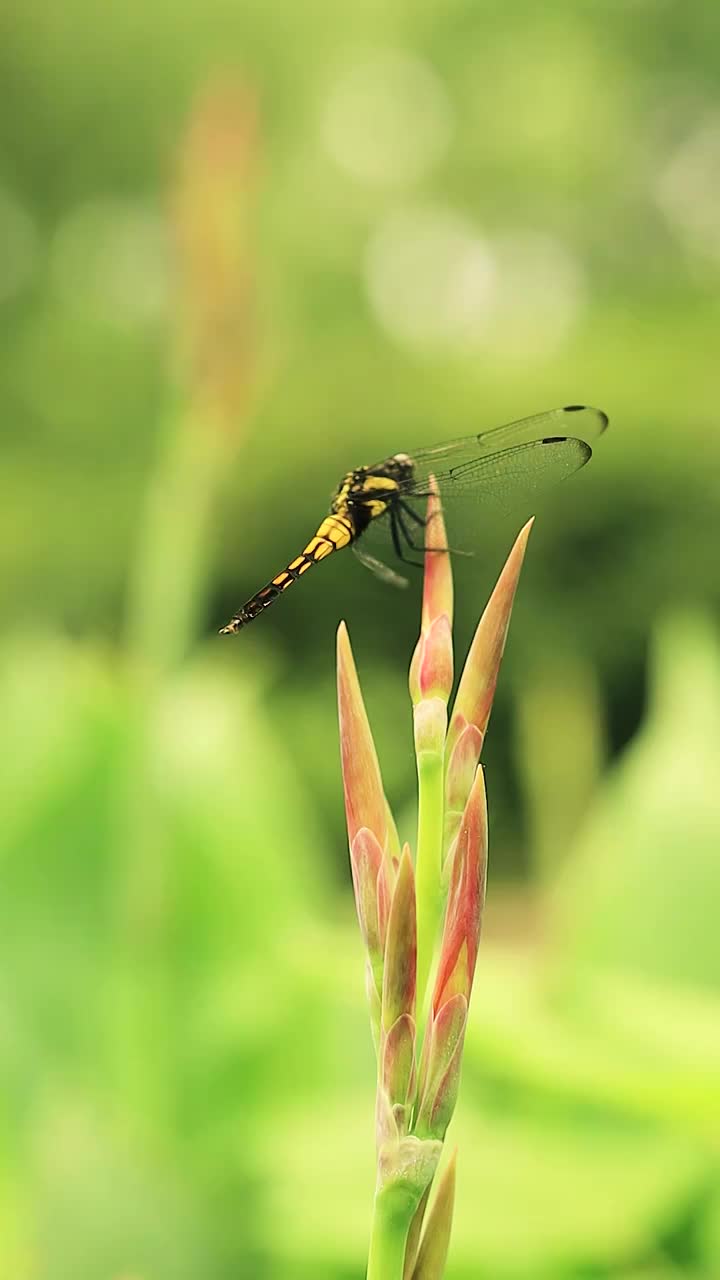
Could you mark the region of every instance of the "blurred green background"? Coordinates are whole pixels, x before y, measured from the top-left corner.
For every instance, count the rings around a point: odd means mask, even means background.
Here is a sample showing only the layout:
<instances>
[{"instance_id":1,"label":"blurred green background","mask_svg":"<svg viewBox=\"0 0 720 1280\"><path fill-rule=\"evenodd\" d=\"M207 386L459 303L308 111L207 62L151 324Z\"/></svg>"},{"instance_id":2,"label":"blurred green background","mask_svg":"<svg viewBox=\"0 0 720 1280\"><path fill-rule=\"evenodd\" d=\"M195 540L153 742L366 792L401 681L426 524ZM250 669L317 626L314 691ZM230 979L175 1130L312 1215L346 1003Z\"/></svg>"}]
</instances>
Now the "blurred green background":
<instances>
[{"instance_id":1,"label":"blurred green background","mask_svg":"<svg viewBox=\"0 0 720 1280\"><path fill-rule=\"evenodd\" d=\"M19 1280L361 1280L373 1185L373 1070L343 826L334 705L334 628L348 620L392 805L411 830L414 780L406 670L419 619L419 586L392 594L346 555L331 559L241 637L220 642L216 627L303 546L347 467L565 403L599 403L612 420L590 467L543 504L531 539L485 754L491 809L491 879L461 1098L450 1136L460 1146L458 1207L448 1275L454 1280L712 1280L720 1274L720 696L717 361L720 267L720 9L668 2L499 5L458 0L348 6L187 0L180 6L5 0L0 18L0 609L4 621L0 673L0 1278ZM459 659L516 528L509 525L456 570Z\"/></svg>"}]
</instances>

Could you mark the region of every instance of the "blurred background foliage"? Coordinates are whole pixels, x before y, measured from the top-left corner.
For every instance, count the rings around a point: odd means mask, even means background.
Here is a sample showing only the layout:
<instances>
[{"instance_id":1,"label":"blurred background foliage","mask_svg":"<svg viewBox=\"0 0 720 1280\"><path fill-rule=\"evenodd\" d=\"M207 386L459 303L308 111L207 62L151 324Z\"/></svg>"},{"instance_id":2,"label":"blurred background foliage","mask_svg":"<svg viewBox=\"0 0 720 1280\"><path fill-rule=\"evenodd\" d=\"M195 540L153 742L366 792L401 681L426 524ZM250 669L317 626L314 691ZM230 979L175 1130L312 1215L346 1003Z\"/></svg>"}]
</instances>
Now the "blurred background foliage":
<instances>
[{"instance_id":1,"label":"blurred background foliage","mask_svg":"<svg viewBox=\"0 0 720 1280\"><path fill-rule=\"evenodd\" d=\"M414 780L405 671L418 623L418 591L389 593L346 556L333 559L234 643L213 638L231 611L303 546L347 467L570 401L601 404L613 423L589 468L542 506L530 546L485 755L491 806L493 873L456 1138L460 1148L459 1204L449 1274L457 1280L711 1280L720 1273L720 807L717 340L720 263L720 9L653 0L543 6L428 0L391 7L184 0L182 6L5 0L0 17L0 611L2 615L0 816L0 1276L9 1280L349 1280L362 1277L372 1189L372 1064L349 882L336 745L332 640L339 617L348 619L393 806L411 831ZM459 649L462 653L515 526L484 534L480 557L457 565Z\"/></svg>"}]
</instances>

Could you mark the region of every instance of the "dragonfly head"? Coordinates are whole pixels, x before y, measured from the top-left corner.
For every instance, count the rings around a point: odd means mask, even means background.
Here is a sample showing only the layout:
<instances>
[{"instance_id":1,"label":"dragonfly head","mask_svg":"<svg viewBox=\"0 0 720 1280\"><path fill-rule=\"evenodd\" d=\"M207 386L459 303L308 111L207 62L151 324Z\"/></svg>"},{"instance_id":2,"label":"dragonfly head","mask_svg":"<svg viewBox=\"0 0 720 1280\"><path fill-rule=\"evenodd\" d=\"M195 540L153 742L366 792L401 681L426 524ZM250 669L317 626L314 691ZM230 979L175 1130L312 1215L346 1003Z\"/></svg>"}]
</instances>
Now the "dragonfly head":
<instances>
[{"instance_id":1,"label":"dragonfly head","mask_svg":"<svg viewBox=\"0 0 720 1280\"><path fill-rule=\"evenodd\" d=\"M412 477L413 471L413 462L409 455L403 453L399 453L394 455L387 461L386 466L387 473L394 479L399 480L408 480Z\"/></svg>"}]
</instances>

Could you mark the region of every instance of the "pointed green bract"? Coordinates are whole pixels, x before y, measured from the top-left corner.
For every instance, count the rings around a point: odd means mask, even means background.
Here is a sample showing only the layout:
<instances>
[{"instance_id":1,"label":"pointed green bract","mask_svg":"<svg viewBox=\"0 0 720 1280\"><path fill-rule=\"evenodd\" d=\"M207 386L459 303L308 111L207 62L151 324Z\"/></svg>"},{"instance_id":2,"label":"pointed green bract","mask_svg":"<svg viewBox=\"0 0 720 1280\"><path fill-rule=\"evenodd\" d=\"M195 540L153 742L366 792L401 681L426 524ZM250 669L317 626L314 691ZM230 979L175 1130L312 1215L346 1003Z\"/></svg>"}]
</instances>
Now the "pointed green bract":
<instances>
[{"instance_id":1,"label":"pointed green bract","mask_svg":"<svg viewBox=\"0 0 720 1280\"><path fill-rule=\"evenodd\" d=\"M444 1274L448 1251L452 1224L455 1196L457 1151L454 1151L440 1178L431 1211L428 1217L416 1263L411 1273L411 1280L440 1280Z\"/></svg>"},{"instance_id":2,"label":"pointed green bract","mask_svg":"<svg viewBox=\"0 0 720 1280\"><path fill-rule=\"evenodd\" d=\"M426 551L421 626L421 633L412 658L409 677L410 694L414 704L427 697L439 696L447 703L452 689L453 675L452 625L453 615L453 592L452 571L442 510L438 495L434 491L428 499L426 533L426 542L434 549Z\"/></svg>"},{"instance_id":3,"label":"pointed green bract","mask_svg":"<svg viewBox=\"0 0 720 1280\"><path fill-rule=\"evenodd\" d=\"M477 726L483 739L487 728L517 585L532 524L531 519L523 528L517 538L477 627L458 687L451 719L447 745L448 753L452 753L456 741L465 724L471 723Z\"/></svg>"},{"instance_id":4,"label":"pointed green bract","mask_svg":"<svg viewBox=\"0 0 720 1280\"><path fill-rule=\"evenodd\" d=\"M424 631L434 620L444 614L452 626L454 602L454 595L451 560L447 553L448 543L441 503L434 480L431 476L429 483L431 491L426 511L426 544L432 549L426 551L425 556L421 627Z\"/></svg>"},{"instance_id":5,"label":"pointed green bract","mask_svg":"<svg viewBox=\"0 0 720 1280\"><path fill-rule=\"evenodd\" d=\"M382 866L383 852L376 838L368 828L364 827L359 830L352 843L350 852L353 881L358 919L365 944L371 956L374 952L381 954L380 935L378 919L377 884L379 872Z\"/></svg>"},{"instance_id":6,"label":"pointed green bract","mask_svg":"<svg viewBox=\"0 0 720 1280\"><path fill-rule=\"evenodd\" d=\"M392 1026L385 1039L382 1067L382 1084L391 1105L405 1107L413 1094L415 1083L415 1021L409 1014L403 1014Z\"/></svg>"},{"instance_id":7,"label":"pointed green bract","mask_svg":"<svg viewBox=\"0 0 720 1280\"><path fill-rule=\"evenodd\" d=\"M458 993L445 1003L439 1013L434 1017L424 1046L418 1110L414 1126L415 1132L422 1137L443 1138L456 1101L460 1062L467 1019L468 1003L466 996Z\"/></svg>"},{"instance_id":8,"label":"pointed green bract","mask_svg":"<svg viewBox=\"0 0 720 1280\"><path fill-rule=\"evenodd\" d=\"M363 827L357 833L352 843L350 852L352 875L358 919L378 991L382 991L383 963L389 899L389 890L387 884L387 873L380 844L369 828Z\"/></svg>"},{"instance_id":9,"label":"pointed green bract","mask_svg":"<svg viewBox=\"0 0 720 1280\"><path fill-rule=\"evenodd\" d=\"M381 1038L381 988L378 987L369 958L366 963L365 981L366 991L370 1013L372 1037L376 1055L379 1055Z\"/></svg>"},{"instance_id":10,"label":"pointed green bract","mask_svg":"<svg viewBox=\"0 0 720 1280\"><path fill-rule=\"evenodd\" d=\"M360 827L366 827L374 833L381 847L385 848L387 835L386 804L377 756L362 696L346 627L341 622L337 636L338 705L342 768L348 831L351 843Z\"/></svg>"},{"instance_id":11,"label":"pointed green bract","mask_svg":"<svg viewBox=\"0 0 720 1280\"><path fill-rule=\"evenodd\" d=\"M403 1280L412 1280L413 1273L419 1248L422 1228L425 1214L430 1195L431 1186L429 1185L422 1197L417 1207L408 1232L403 1275Z\"/></svg>"},{"instance_id":12,"label":"pointed green bract","mask_svg":"<svg viewBox=\"0 0 720 1280\"><path fill-rule=\"evenodd\" d=\"M389 804L386 799L387 854L390 866L399 864L401 853L401 845L394 817Z\"/></svg>"},{"instance_id":13,"label":"pointed green bract","mask_svg":"<svg viewBox=\"0 0 720 1280\"><path fill-rule=\"evenodd\" d=\"M487 807L482 767L478 766L462 819L453 855L443 935L433 998L433 1009L436 1013L445 1001L459 990L469 1002L475 968L484 900L487 859Z\"/></svg>"},{"instance_id":14,"label":"pointed green bract","mask_svg":"<svg viewBox=\"0 0 720 1280\"><path fill-rule=\"evenodd\" d=\"M415 741L418 782L417 888L418 894L417 947L418 951L417 970L418 1005L423 1008L438 931L442 902L442 852L444 821L443 781L444 765L444 739L447 720L445 704L438 697L417 703L414 710Z\"/></svg>"},{"instance_id":15,"label":"pointed green bract","mask_svg":"<svg viewBox=\"0 0 720 1280\"><path fill-rule=\"evenodd\" d=\"M439 697L447 704L452 690L453 676L453 656L451 622L447 614L441 614L421 633L410 668L409 685L413 702L417 704L422 698Z\"/></svg>"},{"instance_id":16,"label":"pointed green bract","mask_svg":"<svg viewBox=\"0 0 720 1280\"><path fill-rule=\"evenodd\" d=\"M445 807L444 852L446 857L458 833L464 809L474 778L482 746L482 734L476 725L464 723L460 729L447 766Z\"/></svg>"},{"instance_id":17,"label":"pointed green bract","mask_svg":"<svg viewBox=\"0 0 720 1280\"><path fill-rule=\"evenodd\" d=\"M409 1014L402 1014L387 1033L383 1058L383 1084L393 1104L405 1104L411 1095L414 1084L415 1062L415 1021Z\"/></svg>"},{"instance_id":18,"label":"pointed green bract","mask_svg":"<svg viewBox=\"0 0 720 1280\"><path fill-rule=\"evenodd\" d=\"M414 872L409 852L406 848L401 860L392 900L388 921L383 981L382 1010L382 1028L387 1032L404 1013L414 1018L416 983L416 928Z\"/></svg>"}]
</instances>

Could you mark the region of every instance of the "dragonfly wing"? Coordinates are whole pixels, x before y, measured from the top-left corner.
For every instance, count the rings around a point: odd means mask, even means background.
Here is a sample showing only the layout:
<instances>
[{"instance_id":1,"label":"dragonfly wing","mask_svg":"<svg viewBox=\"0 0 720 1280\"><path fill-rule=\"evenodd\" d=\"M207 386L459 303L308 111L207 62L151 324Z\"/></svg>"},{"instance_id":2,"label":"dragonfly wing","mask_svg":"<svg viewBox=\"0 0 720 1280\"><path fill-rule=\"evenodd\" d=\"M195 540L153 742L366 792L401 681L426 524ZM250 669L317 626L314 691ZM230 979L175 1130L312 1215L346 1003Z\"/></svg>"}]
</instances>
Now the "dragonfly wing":
<instances>
[{"instance_id":1,"label":"dragonfly wing","mask_svg":"<svg viewBox=\"0 0 720 1280\"><path fill-rule=\"evenodd\" d=\"M369 569L383 582L394 587L403 589L409 585L408 579L402 576L378 559L369 553L360 541L354 541L352 545L355 554L362 564Z\"/></svg>"},{"instance_id":2,"label":"dragonfly wing","mask_svg":"<svg viewBox=\"0 0 720 1280\"><path fill-rule=\"evenodd\" d=\"M607 416L603 411L587 406L566 406L530 416L488 431L410 453L414 466L413 483L422 485L432 473L438 478L455 470L465 462L472 462L512 448L545 440L569 437L577 438L584 442L595 439L606 429L608 422Z\"/></svg>"},{"instance_id":3,"label":"dragonfly wing","mask_svg":"<svg viewBox=\"0 0 720 1280\"><path fill-rule=\"evenodd\" d=\"M421 564L423 546L427 541L433 550L431 529L423 530L432 475L451 520L450 551L457 550L456 535L460 529L461 554L470 554L480 535L481 525L487 533L497 520L507 515L527 517L534 512L539 495L584 466L593 454L589 441L604 432L608 420L603 411L584 406L568 406L538 414L489 431L409 454L413 474L399 482L393 520L386 514L372 520L362 536L363 548L356 548L362 560L388 582L397 576L367 551L367 544L381 541L410 564ZM395 458L369 469L380 475Z\"/></svg>"},{"instance_id":4,"label":"dragonfly wing","mask_svg":"<svg viewBox=\"0 0 720 1280\"><path fill-rule=\"evenodd\" d=\"M464 498L483 506L510 513L533 501L537 495L580 469L591 457L591 448L585 441L566 437L537 440L482 457L461 461L446 471L437 473L436 480L443 501ZM404 495L411 500L425 497L429 491L428 481L421 479L409 486Z\"/></svg>"}]
</instances>

